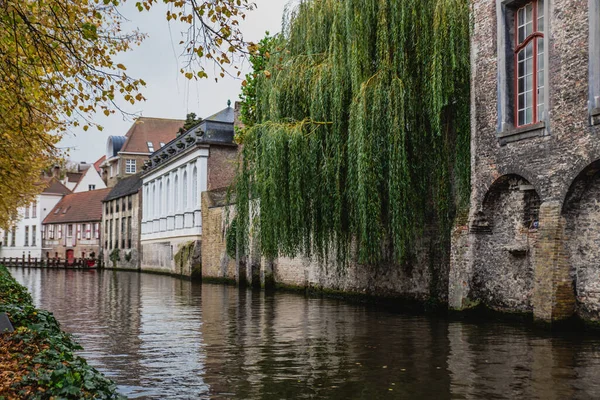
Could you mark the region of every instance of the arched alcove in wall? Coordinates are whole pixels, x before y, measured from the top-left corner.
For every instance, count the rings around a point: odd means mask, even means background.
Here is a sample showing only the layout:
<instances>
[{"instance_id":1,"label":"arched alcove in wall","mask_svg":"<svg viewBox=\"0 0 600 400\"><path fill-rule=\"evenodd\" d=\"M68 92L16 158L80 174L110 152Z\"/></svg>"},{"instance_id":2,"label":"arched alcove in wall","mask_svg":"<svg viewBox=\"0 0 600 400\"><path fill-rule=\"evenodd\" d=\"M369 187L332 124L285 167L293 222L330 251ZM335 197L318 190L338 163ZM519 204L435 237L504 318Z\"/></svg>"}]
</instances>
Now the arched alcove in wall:
<instances>
[{"instance_id":1,"label":"arched alcove in wall","mask_svg":"<svg viewBox=\"0 0 600 400\"><path fill-rule=\"evenodd\" d=\"M600 183L600 159L585 167L573 181L563 203L562 216L565 221L565 247L575 286L577 306L577 314L588 320L600 320Z\"/></svg>"},{"instance_id":2,"label":"arched alcove in wall","mask_svg":"<svg viewBox=\"0 0 600 400\"><path fill-rule=\"evenodd\" d=\"M533 255L539 218L540 197L534 187L524 177L512 174L502 176L493 183L486 194L480 210L472 224L471 231L475 236L472 290L473 297L495 309L527 312L532 311L532 295L534 280Z\"/></svg>"}]
</instances>

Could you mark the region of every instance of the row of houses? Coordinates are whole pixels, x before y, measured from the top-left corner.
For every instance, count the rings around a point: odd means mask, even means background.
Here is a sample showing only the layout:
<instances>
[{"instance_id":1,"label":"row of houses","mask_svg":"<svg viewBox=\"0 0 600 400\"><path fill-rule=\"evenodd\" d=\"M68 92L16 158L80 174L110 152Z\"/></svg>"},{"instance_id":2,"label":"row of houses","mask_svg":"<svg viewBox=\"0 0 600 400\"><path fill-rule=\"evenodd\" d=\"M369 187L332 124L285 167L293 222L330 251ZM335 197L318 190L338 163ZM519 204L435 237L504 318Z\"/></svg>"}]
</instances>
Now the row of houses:
<instances>
[{"instance_id":1,"label":"row of houses","mask_svg":"<svg viewBox=\"0 0 600 400\"><path fill-rule=\"evenodd\" d=\"M202 120L187 130L183 128L185 121L180 120L140 117L124 136L110 136L107 141L106 154L93 164L80 163L74 171L63 173L57 168L41 180L45 188L33 204L19 210L20 218L14 228L1 232L0 257L25 258L57 258L72 261L78 258L90 258L101 259L105 265L118 268L150 270L192 276L194 268L200 269L200 246L202 235L201 192L229 186L235 174L237 147L234 141L234 109L228 104L227 108Z\"/></svg>"}]
</instances>

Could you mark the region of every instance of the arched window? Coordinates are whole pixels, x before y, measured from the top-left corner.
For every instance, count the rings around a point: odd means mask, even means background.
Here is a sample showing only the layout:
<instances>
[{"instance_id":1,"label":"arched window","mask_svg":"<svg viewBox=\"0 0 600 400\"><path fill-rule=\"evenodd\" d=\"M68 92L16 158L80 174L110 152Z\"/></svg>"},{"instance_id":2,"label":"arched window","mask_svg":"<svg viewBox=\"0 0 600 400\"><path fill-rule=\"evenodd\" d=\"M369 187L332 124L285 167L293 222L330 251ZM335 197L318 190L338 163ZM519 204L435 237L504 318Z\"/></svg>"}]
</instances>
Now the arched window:
<instances>
[{"instance_id":1,"label":"arched window","mask_svg":"<svg viewBox=\"0 0 600 400\"><path fill-rule=\"evenodd\" d=\"M155 215L155 211L154 206L155 208L156 191L156 187L155 183L153 183L152 188L152 193L150 205L149 209L150 215L150 219L153 219Z\"/></svg>"},{"instance_id":2,"label":"arched window","mask_svg":"<svg viewBox=\"0 0 600 400\"><path fill-rule=\"evenodd\" d=\"M161 180L159 188L158 207L158 216L161 217L162 217L163 213L163 184Z\"/></svg>"},{"instance_id":3,"label":"arched window","mask_svg":"<svg viewBox=\"0 0 600 400\"><path fill-rule=\"evenodd\" d=\"M523 126L540 121L544 107L544 4L543 0L534 0L520 7L516 12L515 33L515 58L516 72L515 76L516 114L516 126Z\"/></svg>"},{"instance_id":4,"label":"arched window","mask_svg":"<svg viewBox=\"0 0 600 400\"><path fill-rule=\"evenodd\" d=\"M170 197L171 197L170 178L167 178L166 187L166 202L165 200L166 208L166 212L168 215L171 211Z\"/></svg>"},{"instance_id":5,"label":"arched window","mask_svg":"<svg viewBox=\"0 0 600 400\"><path fill-rule=\"evenodd\" d=\"M183 210L186 210L188 205L188 200L187 195L188 197L187 184L187 171L184 171L183 178L183 182L182 187L183 191L182 195L183 205Z\"/></svg>"},{"instance_id":6,"label":"arched window","mask_svg":"<svg viewBox=\"0 0 600 400\"><path fill-rule=\"evenodd\" d=\"M158 218L160 217L159 213L160 195L160 187L156 192L155 190L154 203L154 211L153 209L154 215L154 219Z\"/></svg>"},{"instance_id":7,"label":"arched window","mask_svg":"<svg viewBox=\"0 0 600 400\"><path fill-rule=\"evenodd\" d=\"M192 208L195 210L199 209L199 200L198 185L197 168L195 165L193 170L192 177Z\"/></svg>"},{"instance_id":8,"label":"arched window","mask_svg":"<svg viewBox=\"0 0 600 400\"><path fill-rule=\"evenodd\" d=\"M149 191L148 185L145 185L144 190L144 199L143 197L144 203L145 203L142 212L143 210L143 219L146 220L148 219L148 215ZM107 206L108 208L108 203Z\"/></svg>"},{"instance_id":9,"label":"arched window","mask_svg":"<svg viewBox=\"0 0 600 400\"><path fill-rule=\"evenodd\" d=\"M177 212L178 212L180 207L179 200L179 182L178 175L175 175L174 188L174 211Z\"/></svg>"}]
</instances>

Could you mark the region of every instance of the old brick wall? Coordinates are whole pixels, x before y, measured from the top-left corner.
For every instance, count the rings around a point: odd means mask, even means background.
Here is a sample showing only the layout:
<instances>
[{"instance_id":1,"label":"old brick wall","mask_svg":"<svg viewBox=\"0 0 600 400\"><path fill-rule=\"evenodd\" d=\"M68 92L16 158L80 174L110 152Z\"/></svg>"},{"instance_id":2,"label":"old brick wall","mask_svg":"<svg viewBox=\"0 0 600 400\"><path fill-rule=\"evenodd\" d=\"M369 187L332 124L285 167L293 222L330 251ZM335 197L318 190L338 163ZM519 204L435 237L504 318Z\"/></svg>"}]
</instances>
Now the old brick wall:
<instances>
[{"instance_id":1,"label":"old brick wall","mask_svg":"<svg viewBox=\"0 0 600 400\"><path fill-rule=\"evenodd\" d=\"M437 301L446 302L449 258L449 243L444 245L431 240L434 236L430 235L415 247L415 257L404 265L384 264L376 266L364 265L351 261L346 265L340 265L334 262L326 263L300 256L295 258L280 257L274 260L268 260L253 251L249 257L243 259L239 266L227 255L225 237L225 191L203 192L203 236L202 259L203 277L235 279L241 279L254 286L262 286L274 284L328 291L338 291L382 297L400 298L425 302L431 299Z\"/></svg>"},{"instance_id":2,"label":"old brick wall","mask_svg":"<svg viewBox=\"0 0 600 400\"><path fill-rule=\"evenodd\" d=\"M141 204L141 192L138 192L103 204L103 211L101 231L102 245L102 253L104 265L108 268L130 269L135 270L140 268ZM131 247L129 247L128 237L121 232L121 221L124 217L126 220L131 216ZM120 260L114 263L110 260L110 254L114 248L119 248ZM111 241L109 229L107 229L111 220L113 221L112 241ZM106 204L113 205L113 213L107 212ZM119 235L117 238L115 228L117 219L119 222ZM129 196L131 196L132 209L128 208L129 200ZM116 212L116 202L120 203L119 212ZM126 208L123 210L123 199L125 199ZM123 239L125 239L125 246L123 246ZM109 246L112 242L112 247Z\"/></svg>"},{"instance_id":3,"label":"old brick wall","mask_svg":"<svg viewBox=\"0 0 600 400\"><path fill-rule=\"evenodd\" d=\"M226 190L219 190L211 192L202 192L202 219L203 223L202 242L202 277L234 280L236 275L235 262L227 253L225 235L226 235L227 221L225 202L226 196ZM232 214L230 218L234 218Z\"/></svg>"},{"instance_id":4,"label":"old brick wall","mask_svg":"<svg viewBox=\"0 0 600 400\"><path fill-rule=\"evenodd\" d=\"M208 159L208 186L207 190L213 190L228 187L234 179L236 172L238 148L234 145L221 146L215 145L211 145L210 150L210 155Z\"/></svg>"},{"instance_id":5,"label":"old brick wall","mask_svg":"<svg viewBox=\"0 0 600 400\"><path fill-rule=\"evenodd\" d=\"M569 292L569 283L564 281L566 276L578 277L572 272L580 269L578 257L571 254L574 246L564 243L573 239L572 235L563 235L562 225L575 226L569 220L577 217L573 214L565 215L564 222L560 216L560 208L576 177L589 165L600 158L600 144L597 126L591 125L588 104L588 0L546 0L546 16L545 47L548 52L548 87L547 112L543 120L543 127L528 138L513 136L522 140L506 140L504 136L511 133L511 127L499 124L500 95L505 94L499 80L497 23L501 1L472 0L473 19L472 42L472 104L472 191L469 221L469 242L474 247L468 265L453 265L453 268L468 272L451 271L450 276L458 280L449 283L454 306L477 300L493 307L497 299L505 298L503 308L513 311L526 311L532 308L536 315L536 305L550 304L550 310L539 309L539 319L554 320L569 317L574 294ZM539 196L541 209L545 209L544 218L540 217L538 235L544 232L542 243L530 250L527 265L520 265L517 273L506 270L510 258L508 254L498 255L510 236L506 232L520 230L516 217L522 212L518 200L510 201L511 194L506 194L507 203L498 207L491 233L482 231L479 222L486 211L485 198L498 180L509 175L515 176L528 182ZM598 233L588 229L586 234L599 239ZM523 279L533 271L533 291L530 278ZM590 213L590 202L586 211L581 211L586 215Z\"/></svg>"}]
</instances>

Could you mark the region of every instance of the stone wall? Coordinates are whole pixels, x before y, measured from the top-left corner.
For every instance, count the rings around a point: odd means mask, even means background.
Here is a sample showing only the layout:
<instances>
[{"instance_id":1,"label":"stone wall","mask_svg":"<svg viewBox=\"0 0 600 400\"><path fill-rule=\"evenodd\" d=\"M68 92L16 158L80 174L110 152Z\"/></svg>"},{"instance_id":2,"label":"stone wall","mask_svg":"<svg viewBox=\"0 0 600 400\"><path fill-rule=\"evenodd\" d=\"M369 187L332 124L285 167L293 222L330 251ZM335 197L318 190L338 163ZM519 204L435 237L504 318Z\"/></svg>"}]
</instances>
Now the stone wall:
<instances>
[{"instance_id":1,"label":"stone wall","mask_svg":"<svg viewBox=\"0 0 600 400\"><path fill-rule=\"evenodd\" d=\"M210 145L210 154L208 160L208 177L207 190L212 190L226 187L233 182L236 173L238 149L236 145Z\"/></svg>"},{"instance_id":2,"label":"stone wall","mask_svg":"<svg viewBox=\"0 0 600 400\"><path fill-rule=\"evenodd\" d=\"M140 268L140 242L142 205L141 202L141 191L133 194L116 199L103 203L102 238L102 253L104 265L109 268L129 269L136 270ZM131 217L131 235L121 232L121 223L122 219L128 220ZM113 263L110 259L110 255L114 248L119 249L119 256L120 260ZM113 221L112 234L111 238L109 228L111 219ZM118 236L115 228L117 220L119 223L119 227ZM118 213L116 205L117 201L120 205ZM110 214L110 207L111 203L113 212ZM131 208L129 208L129 201L131 197ZM125 226L127 231L127 221ZM129 236L131 239L131 244L129 241Z\"/></svg>"},{"instance_id":3,"label":"stone wall","mask_svg":"<svg viewBox=\"0 0 600 400\"><path fill-rule=\"evenodd\" d=\"M442 244L435 241L432 233L415 247L415 257L404 265L382 264L377 266L363 265L351 260L347 265L340 265L334 262L326 263L304 257L289 258L283 257L273 260L268 260L260 256L254 248L250 257L242 259L237 263L226 254L226 207L232 207L225 204L225 191L203 192L203 205L202 274L203 278L235 279L254 286L284 285L299 288L308 288L325 291L338 291L347 293L392 298L399 298L424 302L430 300L446 303L449 258L448 251L450 243ZM256 247L251 243L250 248Z\"/></svg>"},{"instance_id":4,"label":"stone wall","mask_svg":"<svg viewBox=\"0 0 600 400\"><path fill-rule=\"evenodd\" d=\"M201 240L197 237L182 237L144 241L141 245L141 271L154 272L176 275L187 276L195 276L201 268Z\"/></svg>"},{"instance_id":5,"label":"stone wall","mask_svg":"<svg viewBox=\"0 0 600 400\"><path fill-rule=\"evenodd\" d=\"M583 235L588 244L600 239L600 232L590 227L598 194L590 188L586 199L566 213L562 213L566 198L578 176L590 165L600 158L597 121L588 105L588 43L589 39L588 0L549 0L545 1L546 99L545 110L539 123L523 129L515 129L506 117L505 100L511 105L513 95L504 81L511 73L503 73L502 68L510 68L511 62L497 64L508 53L502 37L501 23L505 12L518 3L509 1L472 0L473 26L471 42L472 76L471 122L472 140L472 192L467 237L454 240L453 261L449 285L450 306L459 309L477 302L507 311L532 312L538 320L553 321L569 318L573 314L575 298L573 286L577 287L578 313L589 320L597 310L591 303L600 305L593 292L587 272L591 264L578 251L588 245L575 238ZM539 220L528 228L523 222L525 208L530 208L523 196L528 193L505 184L508 179L519 181L538 197ZM498 197L492 202L487 202L491 195Z\"/></svg>"},{"instance_id":6,"label":"stone wall","mask_svg":"<svg viewBox=\"0 0 600 400\"><path fill-rule=\"evenodd\" d=\"M202 212L203 228L202 251L202 276L208 278L213 278L229 280L235 280L236 273L235 262L227 253L225 236L227 227L226 206L226 189L222 189L202 193Z\"/></svg>"}]
</instances>

